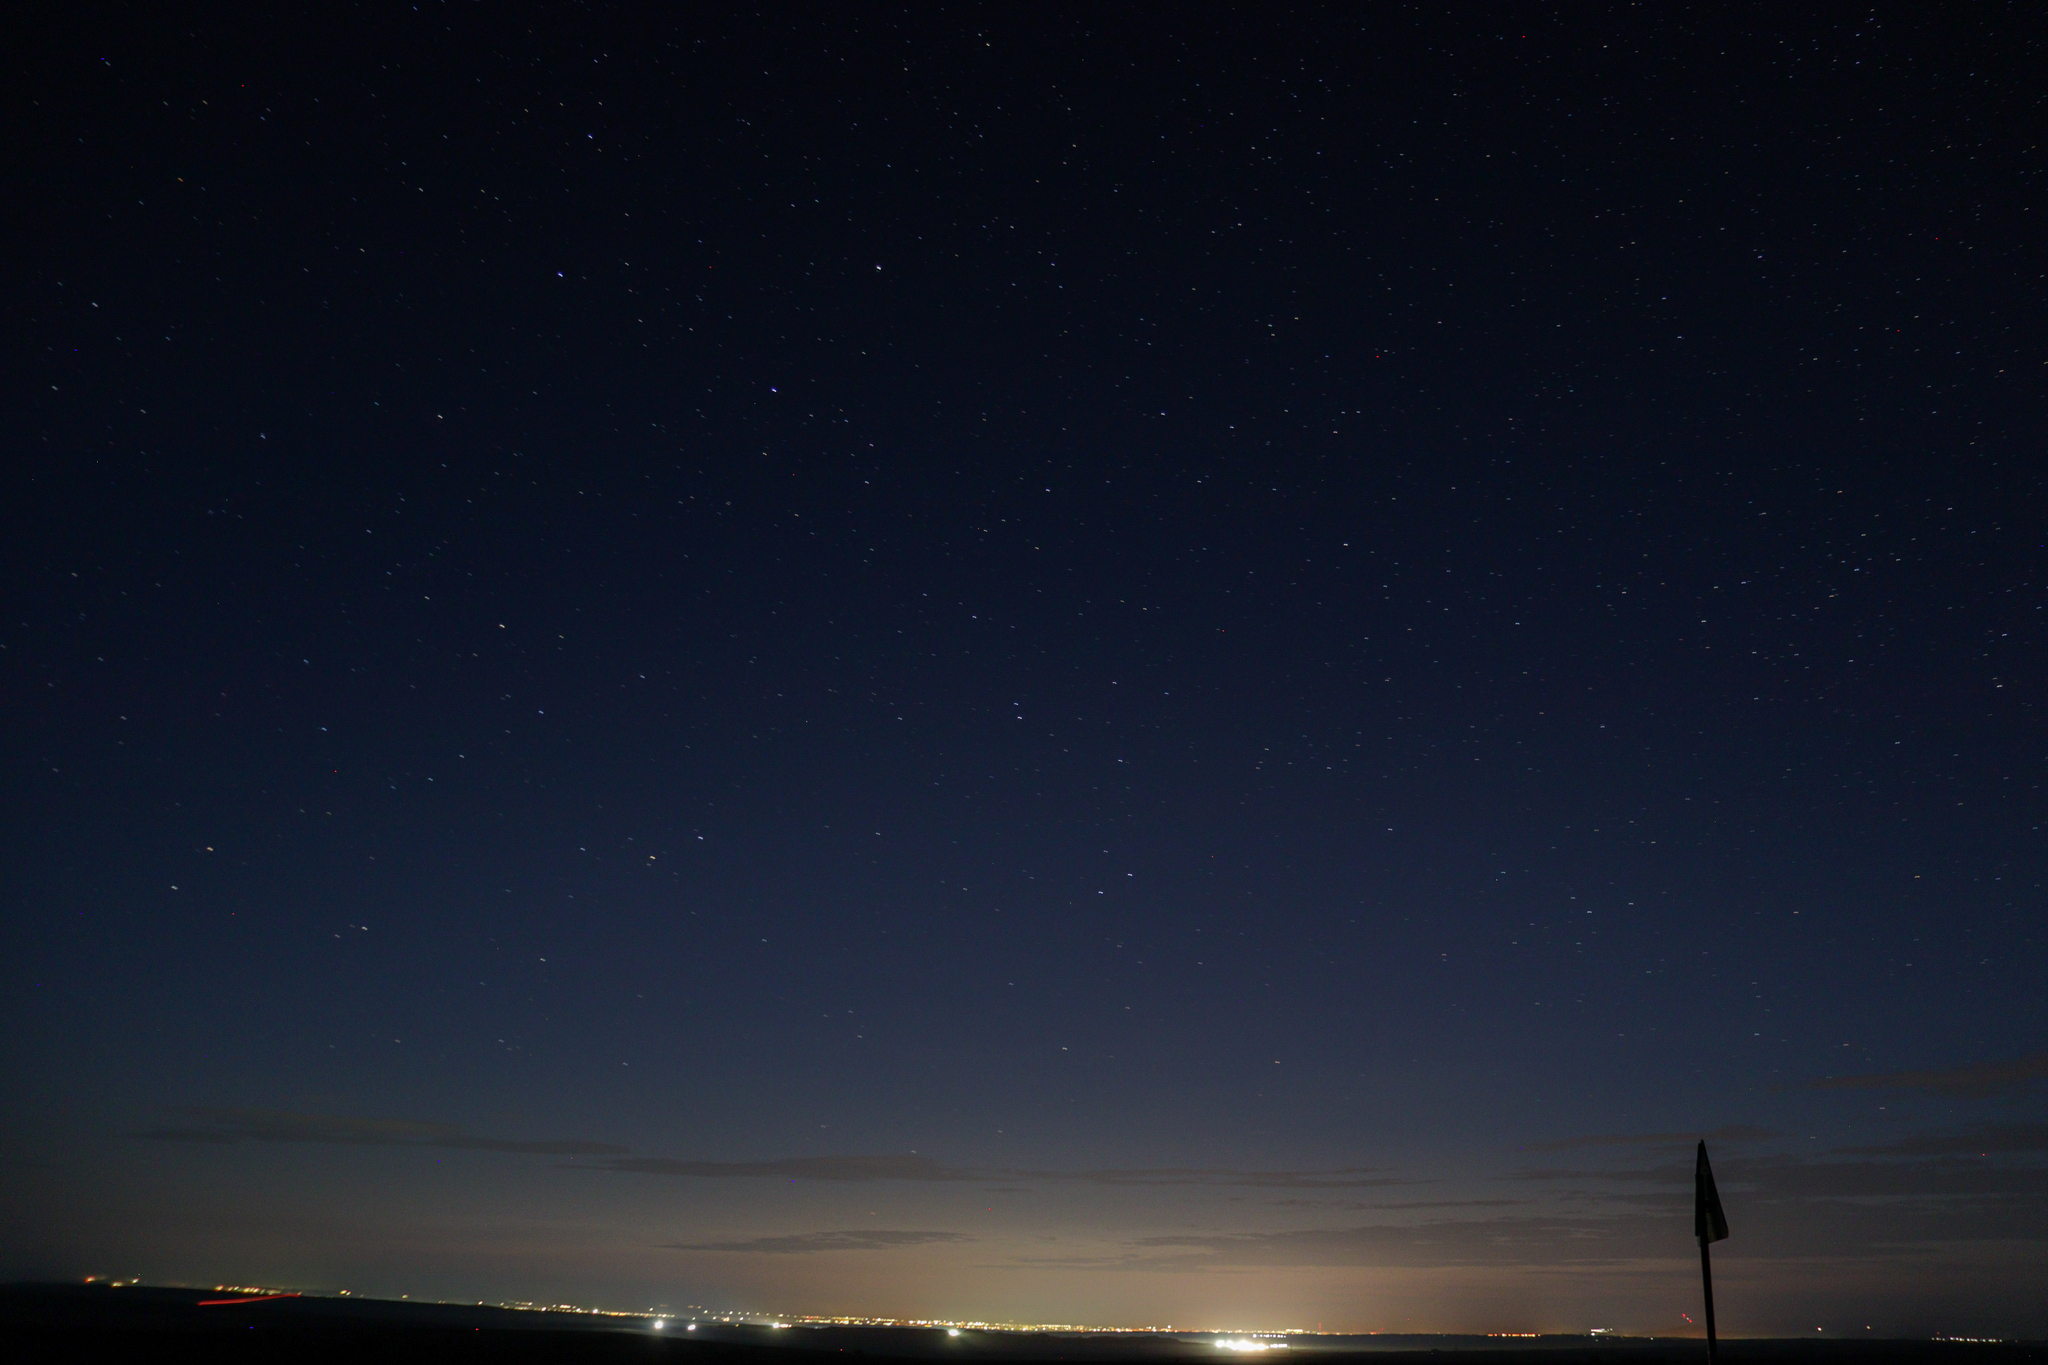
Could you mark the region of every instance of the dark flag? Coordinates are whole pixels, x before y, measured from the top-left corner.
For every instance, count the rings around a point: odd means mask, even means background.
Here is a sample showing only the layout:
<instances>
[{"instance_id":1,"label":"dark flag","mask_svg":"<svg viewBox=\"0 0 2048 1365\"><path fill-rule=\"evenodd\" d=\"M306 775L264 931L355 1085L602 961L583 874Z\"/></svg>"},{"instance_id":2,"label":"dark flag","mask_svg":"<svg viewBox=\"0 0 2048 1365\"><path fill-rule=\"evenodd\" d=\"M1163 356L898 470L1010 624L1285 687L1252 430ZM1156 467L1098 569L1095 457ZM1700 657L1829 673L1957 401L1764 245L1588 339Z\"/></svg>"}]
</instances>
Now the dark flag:
<instances>
[{"instance_id":1,"label":"dark flag","mask_svg":"<svg viewBox=\"0 0 2048 1365\"><path fill-rule=\"evenodd\" d=\"M1704 1140L1698 1144L1695 1177L1695 1233L1699 1243L1702 1271L1706 1328L1710 1365L1716 1365L1718 1358L1709 1243L1728 1238L1729 1232L1712 1173Z\"/></svg>"},{"instance_id":2,"label":"dark flag","mask_svg":"<svg viewBox=\"0 0 2048 1365\"><path fill-rule=\"evenodd\" d=\"M1704 1244L1729 1238L1729 1231L1709 1162L1705 1142L1700 1141L1697 1152L1695 1179L1695 1235Z\"/></svg>"}]
</instances>

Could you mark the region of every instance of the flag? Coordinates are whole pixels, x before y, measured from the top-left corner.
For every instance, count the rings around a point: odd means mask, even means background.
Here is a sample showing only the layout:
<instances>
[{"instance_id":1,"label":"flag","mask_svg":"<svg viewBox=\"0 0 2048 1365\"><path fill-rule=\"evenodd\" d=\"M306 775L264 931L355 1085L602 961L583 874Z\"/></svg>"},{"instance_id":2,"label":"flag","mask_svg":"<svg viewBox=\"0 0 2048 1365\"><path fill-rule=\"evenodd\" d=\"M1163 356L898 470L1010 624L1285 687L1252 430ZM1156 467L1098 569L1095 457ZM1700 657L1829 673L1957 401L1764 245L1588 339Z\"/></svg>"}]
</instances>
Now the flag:
<instances>
[{"instance_id":1,"label":"flag","mask_svg":"<svg viewBox=\"0 0 2048 1365\"><path fill-rule=\"evenodd\" d=\"M1703 1244L1728 1238L1729 1231L1709 1162L1705 1142L1698 1144L1695 1179L1695 1235Z\"/></svg>"}]
</instances>

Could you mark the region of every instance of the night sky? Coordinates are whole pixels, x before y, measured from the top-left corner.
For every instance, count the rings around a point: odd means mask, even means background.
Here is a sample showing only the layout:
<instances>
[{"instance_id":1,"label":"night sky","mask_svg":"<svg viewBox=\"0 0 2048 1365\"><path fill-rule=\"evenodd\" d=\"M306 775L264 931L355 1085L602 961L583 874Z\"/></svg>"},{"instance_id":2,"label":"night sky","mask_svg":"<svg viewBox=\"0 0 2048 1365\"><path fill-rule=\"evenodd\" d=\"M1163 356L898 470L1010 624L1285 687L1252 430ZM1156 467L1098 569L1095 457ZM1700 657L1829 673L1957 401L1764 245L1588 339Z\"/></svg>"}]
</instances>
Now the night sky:
<instances>
[{"instance_id":1,"label":"night sky","mask_svg":"<svg viewBox=\"0 0 2048 1365\"><path fill-rule=\"evenodd\" d=\"M1 656L1 1272L644 1307L1331 1330L1697 1332L1691 1144L1709 1141L1734 1237L1715 1250L1724 1334L2048 1333L2048 956L2042 706L2048 390L2048 24L2031 4L1187 7L422 4L22 9L6 19Z\"/></svg>"}]
</instances>

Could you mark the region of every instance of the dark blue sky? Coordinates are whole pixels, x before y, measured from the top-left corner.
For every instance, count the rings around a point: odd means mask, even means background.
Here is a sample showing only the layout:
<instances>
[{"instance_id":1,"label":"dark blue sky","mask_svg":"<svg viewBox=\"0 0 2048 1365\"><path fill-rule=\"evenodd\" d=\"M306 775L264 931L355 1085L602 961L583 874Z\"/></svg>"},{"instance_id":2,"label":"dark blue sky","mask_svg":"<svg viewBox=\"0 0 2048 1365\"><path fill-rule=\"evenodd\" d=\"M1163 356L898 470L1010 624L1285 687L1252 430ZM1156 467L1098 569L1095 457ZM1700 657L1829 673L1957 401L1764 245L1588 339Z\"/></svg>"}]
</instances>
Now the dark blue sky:
<instances>
[{"instance_id":1,"label":"dark blue sky","mask_svg":"<svg viewBox=\"0 0 2048 1365\"><path fill-rule=\"evenodd\" d=\"M1728 1332L2039 1331L2048 1140L2043 969L2041 24L2023 8L1319 9L1111 17L1085 10L691 11L427 4L240 16L48 9L14 22L8 195L5 744L8 1268L447 1296L1109 1322L1430 1330L1690 1330L1689 1144L1710 1137L1735 1237L1719 1253Z\"/></svg>"}]
</instances>

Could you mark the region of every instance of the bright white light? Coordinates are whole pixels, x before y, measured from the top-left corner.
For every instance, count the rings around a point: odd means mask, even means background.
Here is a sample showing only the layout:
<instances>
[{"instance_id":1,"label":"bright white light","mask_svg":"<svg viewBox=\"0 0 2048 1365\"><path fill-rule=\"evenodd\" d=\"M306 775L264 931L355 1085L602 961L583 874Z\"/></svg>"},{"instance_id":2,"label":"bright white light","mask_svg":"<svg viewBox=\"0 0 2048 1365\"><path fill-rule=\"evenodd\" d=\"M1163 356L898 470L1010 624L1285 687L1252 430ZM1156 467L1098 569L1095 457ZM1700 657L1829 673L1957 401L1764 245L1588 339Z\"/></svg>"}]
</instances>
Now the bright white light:
<instances>
[{"instance_id":1,"label":"bright white light","mask_svg":"<svg viewBox=\"0 0 2048 1365\"><path fill-rule=\"evenodd\" d=\"M949 1328L948 1333L949 1337L957 1337L961 1335L959 1329L955 1328Z\"/></svg>"},{"instance_id":2,"label":"bright white light","mask_svg":"<svg viewBox=\"0 0 2048 1365\"><path fill-rule=\"evenodd\" d=\"M660 1319L656 1319L653 1323L654 1330L662 1330L665 1326L665 1320Z\"/></svg>"},{"instance_id":3,"label":"bright white light","mask_svg":"<svg viewBox=\"0 0 2048 1365\"><path fill-rule=\"evenodd\" d=\"M686 1327L686 1330L691 1331L697 1330L697 1324L693 1322Z\"/></svg>"},{"instance_id":4,"label":"bright white light","mask_svg":"<svg viewBox=\"0 0 2048 1365\"><path fill-rule=\"evenodd\" d=\"M1217 1338L1214 1344L1219 1349L1247 1352L1262 1352L1270 1349L1268 1343L1240 1338L1235 1339Z\"/></svg>"}]
</instances>

